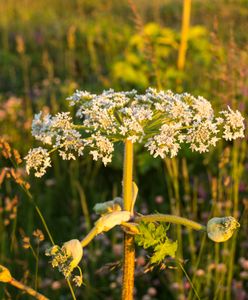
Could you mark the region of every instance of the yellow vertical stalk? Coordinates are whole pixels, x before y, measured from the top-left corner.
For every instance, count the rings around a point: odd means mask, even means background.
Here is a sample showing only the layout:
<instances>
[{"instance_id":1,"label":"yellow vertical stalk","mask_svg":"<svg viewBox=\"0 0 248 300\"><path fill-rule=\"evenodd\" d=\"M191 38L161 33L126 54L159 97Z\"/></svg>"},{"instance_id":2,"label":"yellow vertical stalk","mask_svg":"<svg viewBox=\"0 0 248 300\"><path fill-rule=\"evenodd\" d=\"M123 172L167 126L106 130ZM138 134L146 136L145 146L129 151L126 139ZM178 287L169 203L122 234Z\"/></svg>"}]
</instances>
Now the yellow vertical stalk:
<instances>
[{"instance_id":1,"label":"yellow vertical stalk","mask_svg":"<svg viewBox=\"0 0 248 300\"><path fill-rule=\"evenodd\" d=\"M191 4L191 0L183 0L183 11L181 31L181 38L179 47L177 63L177 67L179 71L183 71L185 66L188 37L190 24ZM180 214L180 203L178 185L178 178L172 177L174 182L177 186L173 187L175 188L176 195L176 206L175 208L178 215ZM177 239L180 245L178 253L180 258L183 259L182 236L181 226L177 226ZM177 273L177 280L180 285L181 289L180 292L183 293L183 286L182 284L183 280L182 275L183 275L181 271ZM180 90L181 82L180 78L177 81L177 89ZM174 162L174 171L178 171L178 166L175 165L176 161L177 160L172 161L173 164ZM192 233L193 232L189 231L189 236L191 237L190 241L192 242Z\"/></svg>"},{"instance_id":2,"label":"yellow vertical stalk","mask_svg":"<svg viewBox=\"0 0 248 300\"><path fill-rule=\"evenodd\" d=\"M133 298L134 278L135 256L134 237L124 232L124 246L123 269L123 283L122 296L122 300L132 300ZM133 143L129 140L125 140L125 148L123 170L123 193L124 209L131 212L132 206L132 197L133 199L132 190L133 164Z\"/></svg>"},{"instance_id":3,"label":"yellow vertical stalk","mask_svg":"<svg viewBox=\"0 0 248 300\"><path fill-rule=\"evenodd\" d=\"M183 70L184 69L186 56L187 46L188 36L190 24L191 2L191 0L184 0L183 5L183 15L181 33L181 40L179 48L178 57L177 66L179 70Z\"/></svg>"}]
</instances>

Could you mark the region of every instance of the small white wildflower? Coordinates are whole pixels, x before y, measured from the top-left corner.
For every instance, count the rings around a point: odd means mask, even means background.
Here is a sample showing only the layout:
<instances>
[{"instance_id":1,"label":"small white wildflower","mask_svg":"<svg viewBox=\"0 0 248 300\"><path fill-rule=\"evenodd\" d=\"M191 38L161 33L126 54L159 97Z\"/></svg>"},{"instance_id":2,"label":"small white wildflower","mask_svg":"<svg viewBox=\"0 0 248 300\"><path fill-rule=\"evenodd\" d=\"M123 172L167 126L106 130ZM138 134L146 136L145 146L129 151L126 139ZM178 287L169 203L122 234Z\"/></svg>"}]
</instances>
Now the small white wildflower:
<instances>
[{"instance_id":1,"label":"small white wildflower","mask_svg":"<svg viewBox=\"0 0 248 300\"><path fill-rule=\"evenodd\" d=\"M90 151L90 153L93 157L94 161L95 160L101 159L105 165L112 160L112 154L114 150L114 146L112 142L107 138L104 136L100 135L100 133L96 133L98 134L93 134L89 139L85 140L85 144L89 147L93 149L93 150Z\"/></svg>"},{"instance_id":2,"label":"small white wildflower","mask_svg":"<svg viewBox=\"0 0 248 300\"><path fill-rule=\"evenodd\" d=\"M32 125L32 134L36 139L41 141L45 144L47 144L51 145L52 143L52 139L54 135L53 132L50 131L52 122L52 118L50 114L43 115L43 113L41 112L37 114L36 114L33 120Z\"/></svg>"},{"instance_id":3,"label":"small white wildflower","mask_svg":"<svg viewBox=\"0 0 248 300\"><path fill-rule=\"evenodd\" d=\"M34 169L35 171L35 175L36 177L40 177L44 175L48 166L49 168L51 165L51 160L48 153L47 149L41 148L43 147L39 147L37 148L36 148L29 150L28 154L25 158L26 162L26 169L28 174L30 173L30 169Z\"/></svg>"},{"instance_id":4,"label":"small white wildflower","mask_svg":"<svg viewBox=\"0 0 248 300\"><path fill-rule=\"evenodd\" d=\"M148 140L148 141L145 145L153 156L156 157L160 156L162 158L169 156L169 157L173 157L177 155L179 148L180 150L180 145L178 141L178 138L180 131L179 132L180 125L171 125L163 124L160 130L160 134L158 134Z\"/></svg>"},{"instance_id":5,"label":"small white wildflower","mask_svg":"<svg viewBox=\"0 0 248 300\"><path fill-rule=\"evenodd\" d=\"M198 121L193 123L193 126L189 129L187 134L186 141L188 143L190 143L190 148L194 151L199 151L200 153L209 151L209 147L212 146L210 145L215 146L219 138L217 138L217 134L219 131L215 123L211 121L210 122L209 120L200 122Z\"/></svg>"},{"instance_id":6,"label":"small white wildflower","mask_svg":"<svg viewBox=\"0 0 248 300\"><path fill-rule=\"evenodd\" d=\"M62 131L71 129L72 127L72 117L71 117L69 112L60 112L62 113L58 113L52 118L51 125L51 129L58 129Z\"/></svg>"},{"instance_id":7,"label":"small white wildflower","mask_svg":"<svg viewBox=\"0 0 248 300\"><path fill-rule=\"evenodd\" d=\"M77 130L73 129L69 129L67 130L63 130L63 134L59 134L56 136L56 140L54 144L54 148L59 148L59 153L64 160L71 160L71 159L75 160L76 158L75 153L79 156L83 155L84 146L84 142L82 138L81 139L81 135Z\"/></svg>"},{"instance_id":8,"label":"small white wildflower","mask_svg":"<svg viewBox=\"0 0 248 300\"><path fill-rule=\"evenodd\" d=\"M223 138L227 140L231 140L244 137L244 119L239 111L234 111L229 107L228 106L228 111L224 111L220 112L224 115L225 121L224 119L224 124L223 128L224 130L223 134Z\"/></svg>"},{"instance_id":9,"label":"small white wildflower","mask_svg":"<svg viewBox=\"0 0 248 300\"><path fill-rule=\"evenodd\" d=\"M81 99L85 100L89 100L95 96L96 95L93 95L86 91L82 91L76 90L76 92L71 96L65 99L71 102L70 103L69 105L72 106L76 105Z\"/></svg>"},{"instance_id":10,"label":"small white wildflower","mask_svg":"<svg viewBox=\"0 0 248 300\"><path fill-rule=\"evenodd\" d=\"M193 109L197 112L194 115L194 119L197 121L199 121L203 119L209 120L213 120L212 119L214 115L214 112L210 102L208 101L204 98L200 96L198 98L194 98L194 100L192 105Z\"/></svg>"},{"instance_id":11,"label":"small white wildflower","mask_svg":"<svg viewBox=\"0 0 248 300\"><path fill-rule=\"evenodd\" d=\"M174 120L186 125L186 126L189 125L192 119L192 113L190 110L190 109L189 105L183 102L178 99L177 99L174 101L169 105L167 110L168 112Z\"/></svg>"}]
</instances>

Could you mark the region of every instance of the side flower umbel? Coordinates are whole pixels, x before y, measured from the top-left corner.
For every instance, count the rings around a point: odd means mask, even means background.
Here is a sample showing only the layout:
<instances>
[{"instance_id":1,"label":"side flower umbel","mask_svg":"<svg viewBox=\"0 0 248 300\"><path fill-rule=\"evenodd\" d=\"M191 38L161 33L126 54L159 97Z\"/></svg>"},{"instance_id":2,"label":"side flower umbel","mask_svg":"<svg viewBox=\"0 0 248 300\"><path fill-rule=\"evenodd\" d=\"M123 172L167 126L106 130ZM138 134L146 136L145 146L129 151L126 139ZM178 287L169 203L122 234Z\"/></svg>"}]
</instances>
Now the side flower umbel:
<instances>
[{"instance_id":1,"label":"side flower umbel","mask_svg":"<svg viewBox=\"0 0 248 300\"><path fill-rule=\"evenodd\" d=\"M82 156L86 148L94 160L100 160L106 165L111 162L114 149L114 143L127 140L143 144L154 157L173 157L177 155L182 145L186 143L192 151L206 152L222 138L228 141L244 137L244 119L239 111L235 111L230 108L215 115L211 103L202 97L195 97L187 93L175 94L170 91L158 91L149 87L144 94L138 94L135 90L128 92L116 92L111 89L98 95L83 91L77 91L68 99L70 106L76 106L75 119L67 112L58 113L54 117L49 114L44 115L40 112L35 117L32 124L32 135L44 144L53 148L49 151L40 147L30 150L26 158L26 167L28 172L33 168L37 177L44 175L47 167L51 166L49 154L57 149L59 154L64 160L75 160L77 156Z\"/></svg>"},{"instance_id":2,"label":"side flower umbel","mask_svg":"<svg viewBox=\"0 0 248 300\"><path fill-rule=\"evenodd\" d=\"M45 254L52 257L51 263L54 268L57 267L60 272L68 279L68 278L73 277L73 281L75 282L77 286L81 286L83 282L82 273L80 268L78 265L82 258L83 254L83 249L81 244L79 240L75 239L72 239L71 241L65 242L61 248L57 245L56 245L51 248L47 250ZM72 273L75 268L78 268L80 275L72 275Z\"/></svg>"}]
</instances>

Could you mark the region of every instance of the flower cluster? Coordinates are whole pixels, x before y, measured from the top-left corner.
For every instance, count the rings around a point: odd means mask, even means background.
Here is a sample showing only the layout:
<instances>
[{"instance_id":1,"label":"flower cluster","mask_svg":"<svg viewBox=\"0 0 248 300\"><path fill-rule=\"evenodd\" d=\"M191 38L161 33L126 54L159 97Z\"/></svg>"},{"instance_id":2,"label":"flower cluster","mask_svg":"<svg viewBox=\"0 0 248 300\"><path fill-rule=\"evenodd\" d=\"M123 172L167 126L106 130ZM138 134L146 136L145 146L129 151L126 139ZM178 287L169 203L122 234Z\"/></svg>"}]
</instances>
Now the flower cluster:
<instances>
[{"instance_id":1,"label":"flower cluster","mask_svg":"<svg viewBox=\"0 0 248 300\"><path fill-rule=\"evenodd\" d=\"M61 273L66 277L64 278L70 278L72 275L73 270L77 267L80 271L80 275L75 275L73 276L73 280L77 286L80 286L83 282L81 269L80 269L78 265L83 255L83 250L80 241L76 239L73 239L63 244L61 248L57 245L55 245L51 248L47 250L46 251L46 255L52 257L51 263L53 268L57 267Z\"/></svg>"},{"instance_id":2,"label":"flower cluster","mask_svg":"<svg viewBox=\"0 0 248 300\"><path fill-rule=\"evenodd\" d=\"M48 150L41 147L37 147L39 148L30 149L27 156L25 157L26 161L26 169L28 174L30 173L30 169L33 168L35 171L35 175L36 177L40 177L44 175L46 172L47 167L50 167L51 165L51 160L49 155Z\"/></svg>"},{"instance_id":3,"label":"flower cluster","mask_svg":"<svg viewBox=\"0 0 248 300\"><path fill-rule=\"evenodd\" d=\"M215 116L211 103L202 97L195 97L187 93L175 94L170 91L158 91L149 87L143 95L138 94L135 90L128 92L116 92L111 89L98 95L83 91L76 91L68 100L70 106L75 106L76 114L75 124L69 112L59 113L53 116L40 113L35 116L32 126L32 133L35 138L45 144L54 145L52 151L58 149L60 156L64 159L76 159L76 156L81 156L86 148L95 160L101 160L105 165L111 161L115 142L128 139L134 142L142 143L154 157L175 157L183 144L188 144L192 151L205 152L209 151L210 146L215 146L217 141L222 137L226 140L232 140L237 138L244 137L244 119L239 111L233 111L230 107L225 111L221 111L218 116ZM26 158L28 171L33 167L36 171L35 176L44 175L46 167L50 166L47 149L38 148L30 151Z\"/></svg>"}]
</instances>

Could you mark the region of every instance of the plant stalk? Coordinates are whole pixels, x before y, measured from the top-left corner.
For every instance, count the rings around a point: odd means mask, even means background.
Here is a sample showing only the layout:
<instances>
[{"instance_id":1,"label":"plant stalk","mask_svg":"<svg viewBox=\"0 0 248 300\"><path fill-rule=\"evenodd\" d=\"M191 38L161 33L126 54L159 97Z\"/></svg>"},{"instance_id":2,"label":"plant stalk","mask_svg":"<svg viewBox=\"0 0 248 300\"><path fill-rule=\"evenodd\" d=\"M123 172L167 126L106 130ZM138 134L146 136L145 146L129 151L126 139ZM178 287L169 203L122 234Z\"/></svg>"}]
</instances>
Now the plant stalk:
<instances>
[{"instance_id":1,"label":"plant stalk","mask_svg":"<svg viewBox=\"0 0 248 300\"><path fill-rule=\"evenodd\" d=\"M9 284L10 284L15 287L23 291L39 300L48 300L48 298L43 295L39 293L35 290L27 286L13 278L12 278L10 282L9 280Z\"/></svg>"},{"instance_id":2,"label":"plant stalk","mask_svg":"<svg viewBox=\"0 0 248 300\"><path fill-rule=\"evenodd\" d=\"M206 226L186 218L180 217L175 215L159 214L153 214L149 215L142 216L135 218L135 222L137 222L138 223L143 221L148 222L164 222L176 224L185 226L192 229L199 231L206 231Z\"/></svg>"},{"instance_id":3,"label":"plant stalk","mask_svg":"<svg viewBox=\"0 0 248 300\"><path fill-rule=\"evenodd\" d=\"M99 233L97 228L95 225L81 242L82 248L86 247L94 238L98 233Z\"/></svg>"},{"instance_id":4,"label":"plant stalk","mask_svg":"<svg viewBox=\"0 0 248 300\"><path fill-rule=\"evenodd\" d=\"M184 69L186 56L187 46L188 37L190 24L191 4L191 0L184 0L183 5L183 16L182 21L181 36L181 40L179 49L178 56L177 66L179 70L183 70Z\"/></svg>"},{"instance_id":5,"label":"plant stalk","mask_svg":"<svg viewBox=\"0 0 248 300\"><path fill-rule=\"evenodd\" d=\"M133 300L134 279L135 257L135 253L134 238L131 234L124 233L124 246L123 269L123 281L122 296L122 300ZM133 143L129 140L125 140L125 148L123 170L123 192L124 210L131 212L132 208L132 201L133 197L132 192L133 163Z\"/></svg>"}]
</instances>

